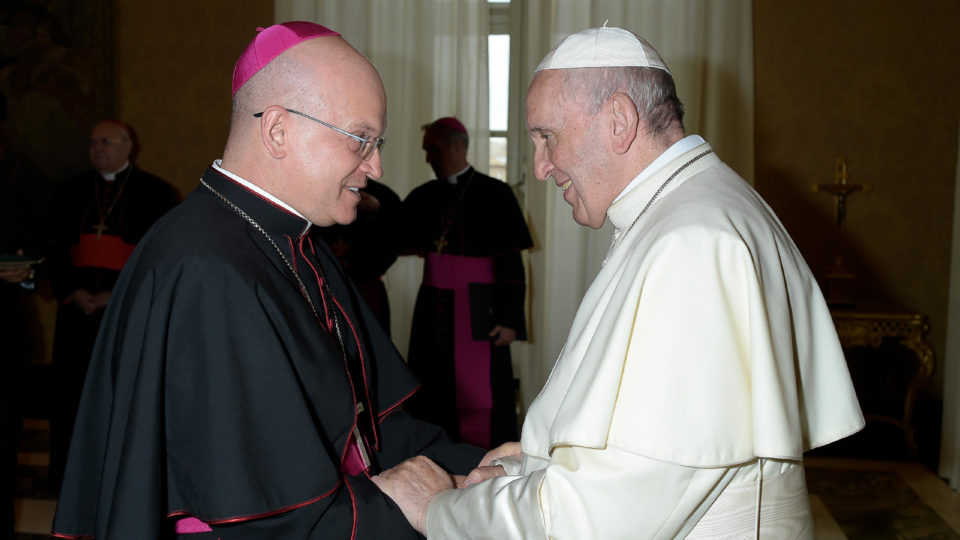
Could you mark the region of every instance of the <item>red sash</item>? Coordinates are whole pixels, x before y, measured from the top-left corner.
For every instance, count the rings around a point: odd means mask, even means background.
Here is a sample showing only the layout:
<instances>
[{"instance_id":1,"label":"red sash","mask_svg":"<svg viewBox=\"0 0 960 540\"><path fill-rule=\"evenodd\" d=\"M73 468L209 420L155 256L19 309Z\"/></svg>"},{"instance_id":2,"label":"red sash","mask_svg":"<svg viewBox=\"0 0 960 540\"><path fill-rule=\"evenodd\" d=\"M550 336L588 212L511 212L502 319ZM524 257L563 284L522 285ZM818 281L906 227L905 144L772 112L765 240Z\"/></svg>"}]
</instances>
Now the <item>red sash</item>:
<instances>
[{"instance_id":1,"label":"red sash","mask_svg":"<svg viewBox=\"0 0 960 540\"><path fill-rule=\"evenodd\" d=\"M121 237L113 235L102 235L98 238L96 234L81 234L79 244L71 248L71 260L73 265L77 267L93 267L110 269L120 271L133 252L136 246L123 241Z\"/></svg>"}]
</instances>

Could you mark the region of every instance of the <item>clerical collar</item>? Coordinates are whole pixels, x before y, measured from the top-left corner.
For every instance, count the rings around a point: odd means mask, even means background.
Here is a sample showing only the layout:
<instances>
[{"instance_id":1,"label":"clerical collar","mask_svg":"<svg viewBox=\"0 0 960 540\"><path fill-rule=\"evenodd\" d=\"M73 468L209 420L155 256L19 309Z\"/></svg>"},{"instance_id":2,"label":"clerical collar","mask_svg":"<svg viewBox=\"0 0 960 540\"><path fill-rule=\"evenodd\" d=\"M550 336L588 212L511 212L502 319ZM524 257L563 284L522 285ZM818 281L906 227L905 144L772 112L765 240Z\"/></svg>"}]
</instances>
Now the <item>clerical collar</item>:
<instances>
[{"instance_id":1,"label":"clerical collar","mask_svg":"<svg viewBox=\"0 0 960 540\"><path fill-rule=\"evenodd\" d=\"M469 164L463 169L457 173L451 176L446 178L447 182L451 184L455 184L458 182L458 178L469 170L471 166Z\"/></svg>"},{"instance_id":2,"label":"clerical collar","mask_svg":"<svg viewBox=\"0 0 960 540\"><path fill-rule=\"evenodd\" d=\"M701 136L693 134L685 137L672 145L639 173L613 201L616 202L645 179L653 174L662 167L686 152L706 142Z\"/></svg>"},{"instance_id":3,"label":"clerical collar","mask_svg":"<svg viewBox=\"0 0 960 540\"><path fill-rule=\"evenodd\" d=\"M107 173L101 173L101 175L105 180L110 181L115 180L117 175L127 169L127 167L130 165L128 160L121 168L113 172Z\"/></svg>"},{"instance_id":4,"label":"clerical collar","mask_svg":"<svg viewBox=\"0 0 960 540\"><path fill-rule=\"evenodd\" d=\"M266 199L295 215L307 221L308 227L313 224L305 217L287 204L261 188L237 175L221 167L222 159L218 159L213 162L212 167L219 172Z\"/></svg>"}]
</instances>

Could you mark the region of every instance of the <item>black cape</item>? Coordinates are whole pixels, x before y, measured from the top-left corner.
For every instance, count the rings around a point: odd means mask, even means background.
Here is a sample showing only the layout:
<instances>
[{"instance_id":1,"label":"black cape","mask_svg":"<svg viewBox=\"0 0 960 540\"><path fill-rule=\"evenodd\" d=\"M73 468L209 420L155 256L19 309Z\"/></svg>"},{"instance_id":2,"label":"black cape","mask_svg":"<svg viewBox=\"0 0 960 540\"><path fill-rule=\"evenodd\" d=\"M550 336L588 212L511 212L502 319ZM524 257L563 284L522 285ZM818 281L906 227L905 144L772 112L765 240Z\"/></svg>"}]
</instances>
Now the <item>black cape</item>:
<instances>
[{"instance_id":1,"label":"black cape","mask_svg":"<svg viewBox=\"0 0 960 540\"><path fill-rule=\"evenodd\" d=\"M172 519L189 514L214 525L212 533L191 534L188 538L417 538L398 508L363 475L352 477L340 472L341 458L354 423L355 397L365 401L374 431L375 461L386 469L415 454L426 454L453 472L464 474L479 462L482 450L451 443L437 427L412 419L398 408L418 385L327 247L309 243L309 224L210 168L203 179L265 229L275 245L208 188L202 185L148 233L121 273L99 337L85 388L54 524L56 534L104 538L172 538ZM322 320L335 297L351 362L345 362L338 340L318 321L291 271L276 252L278 245L302 279ZM321 296L317 274L325 275L330 289Z\"/></svg>"},{"instance_id":2,"label":"black cape","mask_svg":"<svg viewBox=\"0 0 960 540\"><path fill-rule=\"evenodd\" d=\"M493 258L495 283L471 285L470 310L475 339L483 339L496 324L517 330L517 339L526 339L526 326L524 304L526 278L520 252L533 244L524 216L509 185L470 168L459 176L456 185L437 178L416 188L403 200L401 253L422 255L437 251L437 241L444 239L443 254ZM421 284L415 305L408 357L409 366L423 383L423 390L409 402L408 410L418 417L440 425L455 438L459 438L459 422L456 407L454 349L453 292ZM516 393L509 346L491 348L490 379L476 384L490 384L493 400L490 446L517 439Z\"/></svg>"}]
</instances>

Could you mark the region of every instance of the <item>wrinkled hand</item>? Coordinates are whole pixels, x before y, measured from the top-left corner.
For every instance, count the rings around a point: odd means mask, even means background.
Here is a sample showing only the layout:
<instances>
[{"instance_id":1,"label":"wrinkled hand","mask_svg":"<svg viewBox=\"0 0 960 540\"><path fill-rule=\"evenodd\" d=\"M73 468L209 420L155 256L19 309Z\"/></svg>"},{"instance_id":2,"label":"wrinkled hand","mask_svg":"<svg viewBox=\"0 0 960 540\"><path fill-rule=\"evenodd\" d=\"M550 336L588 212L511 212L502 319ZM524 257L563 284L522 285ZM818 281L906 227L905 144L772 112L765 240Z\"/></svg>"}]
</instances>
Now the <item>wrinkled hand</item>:
<instances>
[{"instance_id":1,"label":"wrinkled hand","mask_svg":"<svg viewBox=\"0 0 960 540\"><path fill-rule=\"evenodd\" d=\"M478 465L478 467L488 466L494 459L521 454L521 446L520 442L515 441L501 444L501 445L488 451L481 460Z\"/></svg>"},{"instance_id":2,"label":"wrinkled hand","mask_svg":"<svg viewBox=\"0 0 960 540\"><path fill-rule=\"evenodd\" d=\"M521 446L519 442L507 442L487 452L481 460L477 467L461 480L458 476L457 483L458 487L462 488L499 476L506 476L504 468L499 465L494 466L490 465L493 460L504 457L521 454Z\"/></svg>"},{"instance_id":3,"label":"wrinkled hand","mask_svg":"<svg viewBox=\"0 0 960 540\"><path fill-rule=\"evenodd\" d=\"M28 279L31 274L31 268L28 265L27 267L4 269L0 269L0 279L8 282L12 284L17 284Z\"/></svg>"},{"instance_id":4,"label":"wrinkled hand","mask_svg":"<svg viewBox=\"0 0 960 540\"><path fill-rule=\"evenodd\" d=\"M425 535L426 513L431 500L441 490L456 488L453 477L425 456L416 456L371 478L380 490L397 504L414 529Z\"/></svg>"},{"instance_id":5,"label":"wrinkled hand","mask_svg":"<svg viewBox=\"0 0 960 540\"><path fill-rule=\"evenodd\" d=\"M503 346L508 345L513 342L516 338L517 333L516 330L499 325L496 325L488 335L491 337L495 337L493 344L495 346Z\"/></svg>"},{"instance_id":6,"label":"wrinkled hand","mask_svg":"<svg viewBox=\"0 0 960 540\"><path fill-rule=\"evenodd\" d=\"M484 466L476 468L472 471L456 485L460 488L465 488L492 478L506 475L504 468L499 465L494 466Z\"/></svg>"}]
</instances>

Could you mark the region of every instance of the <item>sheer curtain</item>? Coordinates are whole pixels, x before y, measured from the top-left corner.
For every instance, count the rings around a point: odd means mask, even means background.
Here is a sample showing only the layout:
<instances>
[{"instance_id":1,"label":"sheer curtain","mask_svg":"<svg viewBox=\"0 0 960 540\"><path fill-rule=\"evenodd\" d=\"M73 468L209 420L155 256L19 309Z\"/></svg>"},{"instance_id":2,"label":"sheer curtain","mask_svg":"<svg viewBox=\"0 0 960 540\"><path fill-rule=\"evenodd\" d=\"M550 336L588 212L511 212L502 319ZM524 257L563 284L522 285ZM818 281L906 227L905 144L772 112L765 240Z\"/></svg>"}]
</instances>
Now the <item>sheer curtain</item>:
<instances>
[{"instance_id":1,"label":"sheer curtain","mask_svg":"<svg viewBox=\"0 0 960 540\"><path fill-rule=\"evenodd\" d=\"M442 115L458 115L469 128L471 137L470 161L483 170L488 161L487 56L488 11L485 0L276 0L276 20L311 20L334 28L371 59L382 75L388 95L388 143L384 156L384 181L402 197L432 175L422 158L420 125ZM661 53L670 67L687 110L686 131L703 135L726 162L752 182L753 174L753 65L751 0L515 0L511 17L519 17L521 30L512 43L522 47L518 91L524 95L537 63L565 35L605 23L629 29L648 39ZM529 254L529 287L530 341L512 345L524 408L535 398L550 372L562 346L577 306L597 271L611 239L608 227L598 231L576 225L557 188L534 180L532 169L532 148L526 135L520 98L520 111L512 111L511 136L523 139L519 155L510 156L522 163L524 200L536 246ZM422 268L418 260L405 256L387 274L393 323L392 336L402 352L407 350L410 317Z\"/></svg>"},{"instance_id":2,"label":"sheer curtain","mask_svg":"<svg viewBox=\"0 0 960 540\"><path fill-rule=\"evenodd\" d=\"M946 354L944 361L943 417L939 475L948 479L952 488L960 492L960 149L958 149L958 160L956 173L954 215L948 308L948 324Z\"/></svg>"},{"instance_id":3,"label":"sheer curtain","mask_svg":"<svg viewBox=\"0 0 960 540\"><path fill-rule=\"evenodd\" d=\"M468 160L484 171L489 160L487 41L489 14L485 0L275 0L275 21L306 20L327 26L339 32L376 66L384 83L388 100L387 143L382 154L384 174L380 181L389 186L403 199L414 187L434 177L422 149L422 125L442 116L458 116L467 127L470 137ZM391 304L391 335L399 350L406 355L414 303L422 272L422 261L416 257L400 257L384 278Z\"/></svg>"}]
</instances>

